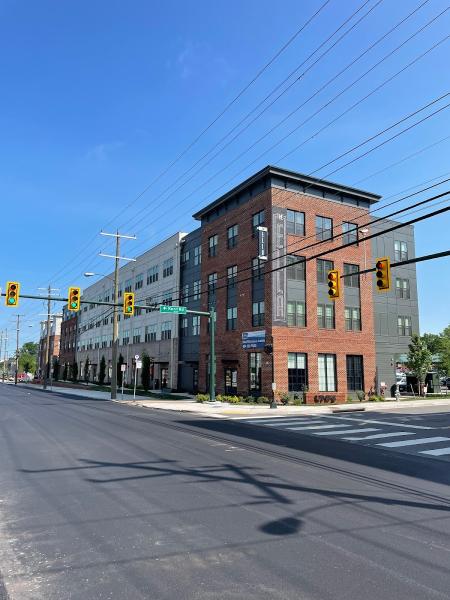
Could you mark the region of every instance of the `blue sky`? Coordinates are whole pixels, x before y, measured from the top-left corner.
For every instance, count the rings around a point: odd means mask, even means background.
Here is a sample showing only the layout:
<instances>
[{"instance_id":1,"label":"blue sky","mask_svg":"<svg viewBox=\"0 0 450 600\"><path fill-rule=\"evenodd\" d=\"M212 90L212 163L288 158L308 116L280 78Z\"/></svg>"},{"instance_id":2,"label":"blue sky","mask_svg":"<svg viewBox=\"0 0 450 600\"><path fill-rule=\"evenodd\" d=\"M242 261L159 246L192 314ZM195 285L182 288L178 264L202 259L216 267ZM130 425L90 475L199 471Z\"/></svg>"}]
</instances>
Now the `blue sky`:
<instances>
[{"instance_id":1,"label":"blue sky","mask_svg":"<svg viewBox=\"0 0 450 600\"><path fill-rule=\"evenodd\" d=\"M0 2L0 70L2 86L0 97L0 195L3 208L1 282L16 278L28 294L50 283L64 292L69 284L85 285L84 270L106 273L112 264L97 254L109 247L97 232L116 227L139 236L136 242L126 242L124 252L132 257L177 230L190 231L195 225L191 213L256 170L269 163L308 173L413 111L450 90L448 65L449 41L443 43L299 149L291 150L449 33L450 11L445 13L277 147L256 158L447 7L444 0L429 0L408 20L267 137L238 159L237 157L422 2L398 2L370 0L341 33L374 6L373 10L268 110L186 184L176 189L204 163L183 175L363 3L352 0L331 0L318 16L183 157L136 201L132 201L184 150L322 4L319 0L284 0L277 4L265 0L163 1L125 3L114 1L47 1L29 3L7 0ZM448 108L362 159L332 175L332 179L388 196L449 172L450 124ZM422 331L440 331L450 323L447 298L450 293L449 259L424 263L418 267ZM449 249L449 213L416 226L417 255ZM20 311L24 316L24 341L37 336L42 303L23 300ZM0 329L13 326L14 311L0 308ZM389 133L393 133L449 102L449 97ZM434 143L433 147L376 175L372 175ZM346 160L342 160L315 174L323 177ZM388 136L361 148L360 153ZM312 64L311 58L299 73Z\"/></svg>"}]
</instances>

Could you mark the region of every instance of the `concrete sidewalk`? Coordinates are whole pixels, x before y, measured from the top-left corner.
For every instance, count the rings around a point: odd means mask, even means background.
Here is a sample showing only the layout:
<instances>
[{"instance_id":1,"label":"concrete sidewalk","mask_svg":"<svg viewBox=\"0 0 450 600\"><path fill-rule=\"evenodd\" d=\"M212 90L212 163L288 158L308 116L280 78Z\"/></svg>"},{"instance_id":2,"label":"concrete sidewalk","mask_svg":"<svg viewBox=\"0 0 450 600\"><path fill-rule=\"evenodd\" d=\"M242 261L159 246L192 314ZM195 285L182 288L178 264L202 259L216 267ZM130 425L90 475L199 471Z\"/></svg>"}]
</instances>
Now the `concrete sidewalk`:
<instances>
[{"instance_id":1,"label":"concrete sidewalk","mask_svg":"<svg viewBox=\"0 0 450 600\"><path fill-rule=\"evenodd\" d=\"M256 417L275 417L296 416L320 414L328 414L351 411L362 409L373 412L381 412L406 408L433 407L440 406L450 408L450 396L446 399L427 399L398 401L390 400L383 402L366 402L335 405L307 406L279 406L275 410L266 405L236 405L218 402L212 403L199 403L192 399L180 400L149 399L145 396L136 396L135 400L129 395L124 395L123 401L119 395L117 402L129 405L156 409L191 413L214 418L238 419ZM110 400L110 392L59 387L53 387L53 392L62 394L71 395L100 400ZM19 384L21 387L43 389L41 385Z\"/></svg>"}]
</instances>

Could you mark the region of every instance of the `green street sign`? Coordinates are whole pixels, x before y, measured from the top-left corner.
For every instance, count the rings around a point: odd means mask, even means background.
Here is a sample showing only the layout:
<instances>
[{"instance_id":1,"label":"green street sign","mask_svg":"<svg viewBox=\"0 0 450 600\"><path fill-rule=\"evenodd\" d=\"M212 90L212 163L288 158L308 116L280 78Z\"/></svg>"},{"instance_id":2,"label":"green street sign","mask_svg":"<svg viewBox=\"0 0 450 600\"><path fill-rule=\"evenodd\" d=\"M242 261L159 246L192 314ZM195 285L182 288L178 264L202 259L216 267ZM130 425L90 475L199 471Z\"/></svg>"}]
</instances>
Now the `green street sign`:
<instances>
[{"instance_id":1,"label":"green street sign","mask_svg":"<svg viewBox=\"0 0 450 600\"><path fill-rule=\"evenodd\" d=\"M160 305L159 309L160 313L181 314L186 314L187 312L187 307L181 306Z\"/></svg>"}]
</instances>

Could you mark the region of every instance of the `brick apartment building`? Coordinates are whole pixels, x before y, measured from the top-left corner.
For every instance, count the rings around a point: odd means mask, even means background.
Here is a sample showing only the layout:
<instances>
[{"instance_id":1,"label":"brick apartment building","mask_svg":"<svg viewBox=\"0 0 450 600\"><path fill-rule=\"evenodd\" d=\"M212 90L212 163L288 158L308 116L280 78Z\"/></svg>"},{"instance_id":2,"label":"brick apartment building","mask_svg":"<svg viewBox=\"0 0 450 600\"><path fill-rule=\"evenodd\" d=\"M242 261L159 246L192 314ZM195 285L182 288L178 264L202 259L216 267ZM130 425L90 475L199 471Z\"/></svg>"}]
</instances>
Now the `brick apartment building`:
<instances>
[{"instance_id":1,"label":"brick apartment building","mask_svg":"<svg viewBox=\"0 0 450 600\"><path fill-rule=\"evenodd\" d=\"M50 322L49 348L50 366L51 367L50 374L52 374L54 361L59 358L60 346L61 324L62 318L59 316L53 316ZM41 327L38 354L38 373L42 378L45 374L46 361L47 353L47 322L43 321L41 323Z\"/></svg>"},{"instance_id":2,"label":"brick apartment building","mask_svg":"<svg viewBox=\"0 0 450 600\"><path fill-rule=\"evenodd\" d=\"M61 325L61 330L59 354L59 360L61 372L61 376L65 365L68 369L68 376L71 377L70 369L76 359L77 322L77 315L72 312L68 311L66 305L63 310L63 313Z\"/></svg>"},{"instance_id":3,"label":"brick apartment building","mask_svg":"<svg viewBox=\"0 0 450 600\"><path fill-rule=\"evenodd\" d=\"M348 275L372 263L372 248L383 248L382 238L370 245L361 240L361 229L370 230L369 209L381 196L353 188L268 166L195 214L202 226L184 238L187 259L182 261L180 285L188 307L206 310L213 304L217 312L216 358L217 372L217 392L271 396L272 390L272 367L278 392L306 392L307 402L330 401L340 402L360 390L375 390L381 385L376 363L377 355L384 365L383 375L386 387L395 381L395 357L405 352L411 331L418 331L417 300L415 289L415 269L410 273L413 295L399 309L395 290L376 303L372 276L351 276L342 280L341 298L334 303L328 298L327 273L333 267ZM207 319L180 318L180 369L179 388L206 391L209 366L209 337ZM269 236L269 259L267 263L258 259L257 225L267 226ZM243 349L242 337L260 331L259 348ZM401 330L398 310L408 314L409 329ZM391 325L384 328L380 325L388 311ZM273 355L264 353L263 344L273 345ZM343 250L335 250L348 240L356 243ZM288 265L304 256L307 263ZM311 259L317 252L327 251L323 257ZM411 230L402 235L412 236ZM391 240L393 248L398 242Z\"/></svg>"}]
</instances>

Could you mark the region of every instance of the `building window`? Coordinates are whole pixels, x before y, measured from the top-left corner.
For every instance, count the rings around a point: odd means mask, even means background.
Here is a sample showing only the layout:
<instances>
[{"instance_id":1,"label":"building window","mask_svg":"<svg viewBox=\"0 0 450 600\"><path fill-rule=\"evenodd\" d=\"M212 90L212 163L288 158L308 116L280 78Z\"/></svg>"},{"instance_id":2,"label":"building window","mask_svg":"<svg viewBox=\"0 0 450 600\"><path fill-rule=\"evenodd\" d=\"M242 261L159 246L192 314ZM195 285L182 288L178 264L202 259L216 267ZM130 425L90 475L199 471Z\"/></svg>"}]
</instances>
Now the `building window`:
<instances>
[{"instance_id":1,"label":"building window","mask_svg":"<svg viewBox=\"0 0 450 600\"><path fill-rule=\"evenodd\" d=\"M398 335L401 336L410 336L412 335L412 331L411 318L408 316L398 316L397 321Z\"/></svg>"},{"instance_id":2,"label":"building window","mask_svg":"<svg viewBox=\"0 0 450 600\"><path fill-rule=\"evenodd\" d=\"M143 273L136 275L135 282L135 290L141 289L143 286Z\"/></svg>"},{"instance_id":3,"label":"building window","mask_svg":"<svg viewBox=\"0 0 450 600\"><path fill-rule=\"evenodd\" d=\"M201 264L201 254L202 256L201 249L201 245L194 247L194 265L197 266Z\"/></svg>"},{"instance_id":4,"label":"building window","mask_svg":"<svg viewBox=\"0 0 450 600\"><path fill-rule=\"evenodd\" d=\"M201 280L197 280L193 282L193 300L198 300L200 299L201 289Z\"/></svg>"},{"instance_id":5,"label":"building window","mask_svg":"<svg viewBox=\"0 0 450 600\"><path fill-rule=\"evenodd\" d=\"M227 368L224 370L225 392L226 395L233 395L237 394L237 368Z\"/></svg>"},{"instance_id":6,"label":"building window","mask_svg":"<svg viewBox=\"0 0 450 600\"><path fill-rule=\"evenodd\" d=\"M261 392L261 354L252 352L249 355L249 387L251 392Z\"/></svg>"},{"instance_id":7,"label":"building window","mask_svg":"<svg viewBox=\"0 0 450 600\"><path fill-rule=\"evenodd\" d=\"M303 236L305 235L305 213L293 210L287 209L287 233L292 235Z\"/></svg>"},{"instance_id":8,"label":"building window","mask_svg":"<svg viewBox=\"0 0 450 600\"><path fill-rule=\"evenodd\" d=\"M215 299L215 291L217 283L217 273L213 273L208 275L208 304L211 304Z\"/></svg>"},{"instance_id":9,"label":"building window","mask_svg":"<svg viewBox=\"0 0 450 600\"><path fill-rule=\"evenodd\" d=\"M318 354L319 392L337 392L336 379L336 356L333 354Z\"/></svg>"},{"instance_id":10,"label":"building window","mask_svg":"<svg viewBox=\"0 0 450 600\"><path fill-rule=\"evenodd\" d=\"M253 280L261 280L263 277L264 269L264 265L265 261L261 260L258 258L253 258L252 261L252 274Z\"/></svg>"},{"instance_id":11,"label":"building window","mask_svg":"<svg viewBox=\"0 0 450 600\"><path fill-rule=\"evenodd\" d=\"M408 247L406 242L402 241L394 241L394 250L395 262L399 262L401 261L408 260Z\"/></svg>"},{"instance_id":12,"label":"building window","mask_svg":"<svg viewBox=\"0 0 450 600\"><path fill-rule=\"evenodd\" d=\"M173 269L174 261L173 257L163 261L163 278L165 278L173 274Z\"/></svg>"},{"instance_id":13,"label":"building window","mask_svg":"<svg viewBox=\"0 0 450 600\"><path fill-rule=\"evenodd\" d=\"M187 301L188 303L189 295L189 284L185 284L182 288L181 297L181 301L184 305Z\"/></svg>"},{"instance_id":14,"label":"building window","mask_svg":"<svg viewBox=\"0 0 450 600\"><path fill-rule=\"evenodd\" d=\"M238 236L238 226L237 224L232 226L227 229L227 245L229 249L237 246Z\"/></svg>"},{"instance_id":15,"label":"building window","mask_svg":"<svg viewBox=\"0 0 450 600\"><path fill-rule=\"evenodd\" d=\"M218 240L218 236L217 234L208 238L208 253L210 257L215 257L217 254Z\"/></svg>"},{"instance_id":16,"label":"building window","mask_svg":"<svg viewBox=\"0 0 450 600\"><path fill-rule=\"evenodd\" d=\"M305 265L306 267L305 257L298 256L294 255L287 255L287 280L305 281Z\"/></svg>"},{"instance_id":17,"label":"building window","mask_svg":"<svg viewBox=\"0 0 450 600\"><path fill-rule=\"evenodd\" d=\"M347 387L348 391L360 391L364 390L364 383L363 360L363 356L357 355L347 355L346 359L347 373Z\"/></svg>"},{"instance_id":18,"label":"building window","mask_svg":"<svg viewBox=\"0 0 450 600\"><path fill-rule=\"evenodd\" d=\"M308 382L307 373L307 356L303 353L288 353L288 390L292 392L305 390Z\"/></svg>"},{"instance_id":19,"label":"building window","mask_svg":"<svg viewBox=\"0 0 450 600\"><path fill-rule=\"evenodd\" d=\"M348 263L344 263L344 275L347 275L343 279L345 288L346 287L360 288L360 277L358 273L359 269L359 265L350 264Z\"/></svg>"},{"instance_id":20,"label":"building window","mask_svg":"<svg viewBox=\"0 0 450 600\"><path fill-rule=\"evenodd\" d=\"M263 210L257 213L253 214L252 219L252 232L253 236L256 236L257 232L257 227L263 225L265 221L265 211Z\"/></svg>"},{"instance_id":21,"label":"building window","mask_svg":"<svg viewBox=\"0 0 450 600\"><path fill-rule=\"evenodd\" d=\"M333 237L333 223L332 219L326 217L320 216L316 216L316 239L321 241L326 240L331 240Z\"/></svg>"},{"instance_id":22,"label":"building window","mask_svg":"<svg viewBox=\"0 0 450 600\"><path fill-rule=\"evenodd\" d=\"M166 321L161 324L161 340L167 340L171 339L171 323L170 321Z\"/></svg>"},{"instance_id":23,"label":"building window","mask_svg":"<svg viewBox=\"0 0 450 600\"><path fill-rule=\"evenodd\" d=\"M188 250L186 250L181 253L181 264L186 265L189 261L190 255L190 251Z\"/></svg>"},{"instance_id":24,"label":"building window","mask_svg":"<svg viewBox=\"0 0 450 600\"><path fill-rule=\"evenodd\" d=\"M227 308L227 316L226 329L229 330L236 330L237 322L237 307L229 307L231 308Z\"/></svg>"},{"instance_id":25,"label":"building window","mask_svg":"<svg viewBox=\"0 0 450 600\"><path fill-rule=\"evenodd\" d=\"M288 327L306 327L306 318L305 301L287 301L287 321Z\"/></svg>"},{"instance_id":26,"label":"building window","mask_svg":"<svg viewBox=\"0 0 450 600\"><path fill-rule=\"evenodd\" d=\"M235 287L237 278L237 265L235 265L227 268L227 284L228 288Z\"/></svg>"},{"instance_id":27,"label":"building window","mask_svg":"<svg viewBox=\"0 0 450 600\"><path fill-rule=\"evenodd\" d=\"M136 328L133 332L133 344L135 344L140 343L141 339L141 330L140 328Z\"/></svg>"},{"instance_id":28,"label":"building window","mask_svg":"<svg viewBox=\"0 0 450 600\"><path fill-rule=\"evenodd\" d=\"M138 307L136 308L135 309L135 316L141 316L142 313L142 309Z\"/></svg>"},{"instance_id":29,"label":"building window","mask_svg":"<svg viewBox=\"0 0 450 600\"><path fill-rule=\"evenodd\" d=\"M192 334L193 336L197 336L200 335L200 316L193 316L192 319Z\"/></svg>"},{"instance_id":30,"label":"building window","mask_svg":"<svg viewBox=\"0 0 450 600\"><path fill-rule=\"evenodd\" d=\"M164 305L170 305L172 304L173 296L173 290L171 289L163 292L162 291L161 298L161 303Z\"/></svg>"},{"instance_id":31,"label":"building window","mask_svg":"<svg viewBox=\"0 0 450 600\"><path fill-rule=\"evenodd\" d=\"M409 279L397 278L396 279L396 296L397 298L406 299L410 299L410 284Z\"/></svg>"},{"instance_id":32,"label":"building window","mask_svg":"<svg viewBox=\"0 0 450 600\"><path fill-rule=\"evenodd\" d=\"M334 269L334 265L333 261L320 259L317 259L317 283L328 283L328 272Z\"/></svg>"},{"instance_id":33,"label":"building window","mask_svg":"<svg viewBox=\"0 0 450 600\"><path fill-rule=\"evenodd\" d=\"M184 316L180 318L180 337L186 337L188 334L188 317Z\"/></svg>"},{"instance_id":34,"label":"building window","mask_svg":"<svg viewBox=\"0 0 450 600\"><path fill-rule=\"evenodd\" d=\"M129 279L125 281L125 286L124 291L127 292L131 292L132 290L132 281L133 280Z\"/></svg>"},{"instance_id":35,"label":"building window","mask_svg":"<svg viewBox=\"0 0 450 600\"><path fill-rule=\"evenodd\" d=\"M318 304L317 309L318 323L318 327L322 329L335 329L335 304Z\"/></svg>"},{"instance_id":36,"label":"building window","mask_svg":"<svg viewBox=\"0 0 450 600\"><path fill-rule=\"evenodd\" d=\"M157 331L157 329L156 324L152 324L145 327L145 342L156 341Z\"/></svg>"},{"instance_id":37,"label":"building window","mask_svg":"<svg viewBox=\"0 0 450 600\"><path fill-rule=\"evenodd\" d=\"M264 301L261 301L257 302L253 302L252 305L252 325L255 326L260 326L264 324Z\"/></svg>"},{"instance_id":38,"label":"building window","mask_svg":"<svg viewBox=\"0 0 450 600\"><path fill-rule=\"evenodd\" d=\"M130 334L129 330L126 330L123 332L122 345L127 345L129 344Z\"/></svg>"},{"instance_id":39,"label":"building window","mask_svg":"<svg viewBox=\"0 0 450 600\"><path fill-rule=\"evenodd\" d=\"M345 307L345 325L346 331L361 331L361 313L360 308L354 307Z\"/></svg>"},{"instance_id":40,"label":"building window","mask_svg":"<svg viewBox=\"0 0 450 600\"><path fill-rule=\"evenodd\" d=\"M348 222L343 222L342 227L343 236L342 237L343 244L350 244L357 243L358 239L358 227L356 224Z\"/></svg>"},{"instance_id":41,"label":"building window","mask_svg":"<svg viewBox=\"0 0 450 600\"><path fill-rule=\"evenodd\" d=\"M147 272L147 285L148 285L157 281L158 281L158 265L153 265L155 266L150 267Z\"/></svg>"}]
</instances>

